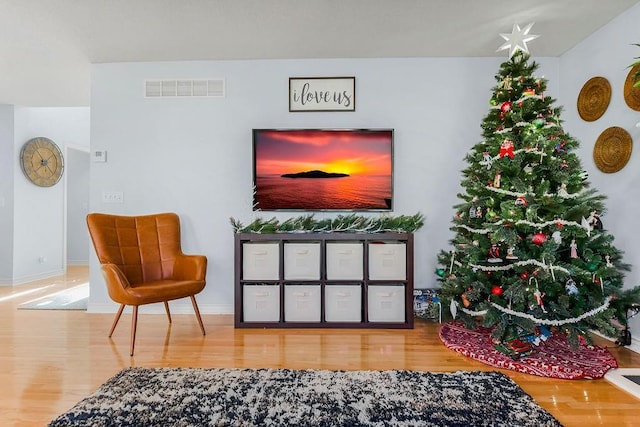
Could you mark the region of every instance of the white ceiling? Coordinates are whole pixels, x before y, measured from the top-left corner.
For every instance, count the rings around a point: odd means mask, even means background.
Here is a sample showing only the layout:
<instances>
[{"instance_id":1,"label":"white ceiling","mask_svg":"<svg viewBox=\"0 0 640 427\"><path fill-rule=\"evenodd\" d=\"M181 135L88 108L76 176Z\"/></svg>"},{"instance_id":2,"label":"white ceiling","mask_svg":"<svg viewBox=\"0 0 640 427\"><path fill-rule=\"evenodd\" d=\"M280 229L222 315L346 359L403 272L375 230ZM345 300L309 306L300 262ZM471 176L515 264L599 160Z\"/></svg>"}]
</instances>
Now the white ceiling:
<instances>
[{"instance_id":1,"label":"white ceiling","mask_svg":"<svg viewBox=\"0 0 640 427\"><path fill-rule=\"evenodd\" d=\"M559 56L615 17L640 1L636 0L252 0L0 0L0 103L27 106L89 106L90 92L90 63L238 59L416 57L465 57L508 56L508 51L495 52L504 41L498 34L511 32L513 24L525 25L535 21L531 33L541 36L528 44L533 57Z\"/></svg>"}]
</instances>

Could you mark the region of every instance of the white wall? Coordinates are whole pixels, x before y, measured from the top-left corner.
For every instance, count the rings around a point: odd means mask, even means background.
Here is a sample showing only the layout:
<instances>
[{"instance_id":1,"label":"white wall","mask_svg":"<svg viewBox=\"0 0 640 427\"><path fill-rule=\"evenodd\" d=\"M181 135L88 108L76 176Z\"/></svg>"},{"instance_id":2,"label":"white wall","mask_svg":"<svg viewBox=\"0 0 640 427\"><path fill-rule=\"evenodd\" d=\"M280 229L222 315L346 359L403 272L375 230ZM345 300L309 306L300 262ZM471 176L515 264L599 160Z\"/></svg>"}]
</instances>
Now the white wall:
<instances>
[{"instance_id":1,"label":"white wall","mask_svg":"<svg viewBox=\"0 0 640 427\"><path fill-rule=\"evenodd\" d=\"M640 3L596 32L561 57L560 65L560 94L566 105L566 109L563 115L566 130L582 143L578 153L593 185L599 193L609 197L606 201L607 211L603 217L603 226L615 236L615 246L625 251L625 262L632 264L632 271L627 274L625 288L640 285L640 246L637 239L640 234L640 225L637 214L640 210L640 153L636 144L640 141L640 127L635 127L640 121L640 112L630 109L624 101L623 90L624 82L629 72L628 66L640 55L640 48L631 44L640 42ZM612 125L626 129L632 137L635 146L628 164L621 171L611 174L602 173L596 166L593 160L593 148L600 133ZM586 122L579 117L576 106L577 98L583 85L593 76L601 76L607 78L612 87L611 101L604 115L596 121ZM634 318L632 324L634 328L640 329L640 318Z\"/></svg>"},{"instance_id":2,"label":"white wall","mask_svg":"<svg viewBox=\"0 0 640 427\"><path fill-rule=\"evenodd\" d=\"M107 163L91 163L90 210L131 215L173 210L182 217L184 252L205 254L209 259L208 284L198 300L204 313L231 313L233 300L233 235L229 217L239 218L245 225L257 216L252 211L252 152L251 129L264 127L395 128L394 215L424 213L427 225L415 235L415 275L417 287L435 287L436 253L449 245L451 220L459 191L465 153L481 139L480 123L489 110L489 100L499 66L507 57L495 58L441 58L330 60L199 61L189 62L97 64L92 66L91 150L107 150ZM336 113L288 113L288 78L293 76L356 76L356 111ZM223 99L144 99L143 80L162 78L222 78L226 80L227 96ZM96 259L92 254L90 311L113 311L116 307L108 298ZM541 59L540 74L549 79L549 95L558 94L558 59ZM106 204L101 201L103 191L123 191L124 204ZM176 303L177 311L192 312L189 301ZM298 215L278 213L277 217L284 218ZM266 212L259 215L267 218L275 215Z\"/></svg>"},{"instance_id":3,"label":"white wall","mask_svg":"<svg viewBox=\"0 0 640 427\"><path fill-rule=\"evenodd\" d=\"M41 278L63 273L65 265L64 252L65 232L64 203L65 173L59 183L51 187L38 187L31 183L24 175L19 165L19 155L22 145L31 138L41 136L52 139L64 153L67 144L89 147L89 107L69 108L37 108L15 107L14 149L16 154L14 158L14 185L15 197L14 204L15 214L13 220L14 244L13 253L13 285Z\"/></svg>"}]
</instances>

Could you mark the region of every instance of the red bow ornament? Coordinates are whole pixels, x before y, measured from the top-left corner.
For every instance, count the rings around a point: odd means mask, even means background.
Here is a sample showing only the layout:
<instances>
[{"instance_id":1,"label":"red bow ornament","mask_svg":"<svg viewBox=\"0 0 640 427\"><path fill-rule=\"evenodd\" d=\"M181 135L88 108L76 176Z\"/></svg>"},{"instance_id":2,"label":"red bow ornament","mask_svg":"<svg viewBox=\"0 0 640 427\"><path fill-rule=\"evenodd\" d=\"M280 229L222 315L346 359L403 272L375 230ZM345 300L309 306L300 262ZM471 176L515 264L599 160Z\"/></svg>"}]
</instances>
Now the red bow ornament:
<instances>
[{"instance_id":1,"label":"red bow ornament","mask_svg":"<svg viewBox=\"0 0 640 427\"><path fill-rule=\"evenodd\" d=\"M501 144L499 156L501 158L505 156L509 156L512 160L514 157L514 145L513 141L509 140L506 140Z\"/></svg>"}]
</instances>

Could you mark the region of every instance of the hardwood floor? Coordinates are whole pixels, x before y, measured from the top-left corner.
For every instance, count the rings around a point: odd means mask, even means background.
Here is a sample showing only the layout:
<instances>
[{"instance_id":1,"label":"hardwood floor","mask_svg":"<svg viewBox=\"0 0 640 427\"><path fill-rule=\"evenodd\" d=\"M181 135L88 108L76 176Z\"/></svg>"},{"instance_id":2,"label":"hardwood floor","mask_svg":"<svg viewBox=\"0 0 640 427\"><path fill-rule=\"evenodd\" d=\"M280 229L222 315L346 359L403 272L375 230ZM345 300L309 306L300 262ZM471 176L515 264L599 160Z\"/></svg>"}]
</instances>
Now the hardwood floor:
<instances>
[{"instance_id":1,"label":"hardwood floor","mask_svg":"<svg viewBox=\"0 0 640 427\"><path fill-rule=\"evenodd\" d=\"M173 315L173 325L169 327L165 315L140 314L135 356L128 356L130 310L126 310L111 340L107 336L113 318L113 314L93 314L82 311L38 310L17 310L18 305L43 294L76 285L88 280L88 268L74 266L63 276L14 287L0 287L0 426L42 426L75 404L120 370L130 366L157 367L217 367L317 369L402 369L427 371L496 370L457 354L443 346L438 337L438 323L418 319L414 330L310 329L234 329L232 315L203 315L207 335L202 337L194 315ZM504 371L541 405L567 426L640 426L640 400L604 380L556 380ZM640 367L640 355L601 339L600 345L608 345L621 367Z\"/></svg>"}]
</instances>

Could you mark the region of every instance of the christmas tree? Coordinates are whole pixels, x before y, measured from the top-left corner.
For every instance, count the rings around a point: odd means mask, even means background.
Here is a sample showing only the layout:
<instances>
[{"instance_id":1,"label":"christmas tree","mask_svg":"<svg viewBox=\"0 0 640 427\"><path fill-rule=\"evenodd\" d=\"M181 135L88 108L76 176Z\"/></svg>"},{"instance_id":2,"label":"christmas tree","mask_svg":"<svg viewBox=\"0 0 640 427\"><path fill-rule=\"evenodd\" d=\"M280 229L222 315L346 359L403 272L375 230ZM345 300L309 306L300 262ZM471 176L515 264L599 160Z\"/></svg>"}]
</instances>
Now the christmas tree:
<instances>
[{"instance_id":1,"label":"christmas tree","mask_svg":"<svg viewBox=\"0 0 640 427\"><path fill-rule=\"evenodd\" d=\"M539 65L530 59L529 54L519 50L500 66L490 100L489 111L481 124L483 140L475 145L465 158L469 165L463 170L462 185L466 191L460 195L451 230L455 233L450 251L441 251L438 257L442 299L450 304L452 315L464 321L470 329L479 324L493 328L492 339L497 349L516 358L536 350L535 345L555 332L565 333L572 345L577 346L582 339L589 341L589 330L595 329L611 336L619 335L619 322L626 323L625 306L631 298L637 300L640 288L622 292L624 271L629 269L602 223L605 198L590 187L587 175L574 151L580 143L562 129L561 107L554 107L555 100L545 94L547 80L533 76Z\"/></svg>"}]
</instances>

